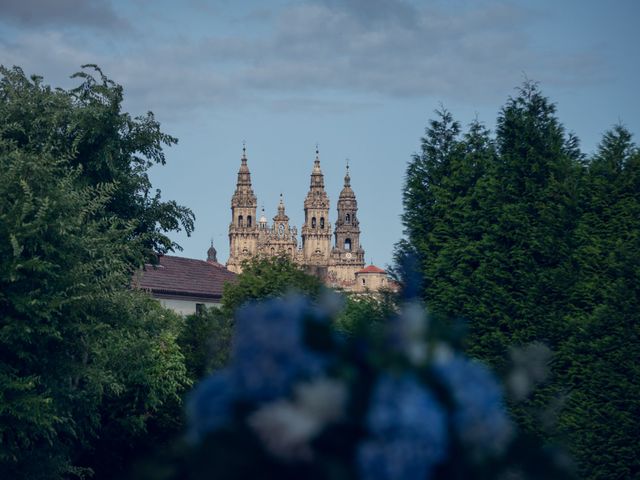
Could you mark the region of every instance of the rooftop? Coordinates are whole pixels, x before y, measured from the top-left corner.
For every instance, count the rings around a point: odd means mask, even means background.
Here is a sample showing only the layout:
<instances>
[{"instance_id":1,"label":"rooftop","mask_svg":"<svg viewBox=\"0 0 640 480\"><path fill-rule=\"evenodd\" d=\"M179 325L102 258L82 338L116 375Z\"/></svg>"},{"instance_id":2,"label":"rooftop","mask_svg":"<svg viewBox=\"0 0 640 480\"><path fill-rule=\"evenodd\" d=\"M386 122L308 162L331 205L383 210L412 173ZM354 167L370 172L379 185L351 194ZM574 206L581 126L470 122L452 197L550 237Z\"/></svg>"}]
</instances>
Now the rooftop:
<instances>
[{"instance_id":1,"label":"rooftop","mask_svg":"<svg viewBox=\"0 0 640 480\"><path fill-rule=\"evenodd\" d=\"M356 272L356 274L369 273L387 274L386 273L386 271L374 265L370 265Z\"/></svg>"},{"instance_id":2,"label":"rooftop","mask_svg":"<svg viewBox=\"0 0 640 480\"><path fill-rule=\"evenodd\" d=\"M157 294L165 294L217 298L221 298L225 282L234 281L236 274L228 270L220 263L167 255L159 257L159 264L155 266L149 264L145 265L145 269L137 274L133 285L140 289L147 290Z\"/></svg>"}]
</instances>

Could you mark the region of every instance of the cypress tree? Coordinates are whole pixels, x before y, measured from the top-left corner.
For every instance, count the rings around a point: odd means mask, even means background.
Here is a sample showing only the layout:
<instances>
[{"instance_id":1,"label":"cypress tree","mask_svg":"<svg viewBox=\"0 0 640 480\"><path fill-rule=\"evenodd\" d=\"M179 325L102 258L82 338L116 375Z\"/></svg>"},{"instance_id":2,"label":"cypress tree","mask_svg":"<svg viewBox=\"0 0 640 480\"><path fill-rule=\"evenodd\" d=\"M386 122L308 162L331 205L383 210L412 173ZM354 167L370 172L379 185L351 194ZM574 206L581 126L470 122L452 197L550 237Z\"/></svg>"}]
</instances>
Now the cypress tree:
<instances>
[{"instance_id":1,"label":"cypress tree","mask_svg":"<svg viewBox=\"0 0 640 480\"><path fill-rule=\"evenodd\" d=\"M568 317L572 335L560 350L561 384L566 394L566 404L559 417L561 432L566 434L573 453L578 461L584 478L634 478L640 475L640 459L637 454L637 440L640 436L640 367L637 362L640 357L640 175L640 154L632 141L631 135L624 127L618 126L605 134L597 153L589 165L583 193L584 213L576 230L576 246L573 258L579 276L571 295L571 313Z\"/></svg>"}]
</instances>

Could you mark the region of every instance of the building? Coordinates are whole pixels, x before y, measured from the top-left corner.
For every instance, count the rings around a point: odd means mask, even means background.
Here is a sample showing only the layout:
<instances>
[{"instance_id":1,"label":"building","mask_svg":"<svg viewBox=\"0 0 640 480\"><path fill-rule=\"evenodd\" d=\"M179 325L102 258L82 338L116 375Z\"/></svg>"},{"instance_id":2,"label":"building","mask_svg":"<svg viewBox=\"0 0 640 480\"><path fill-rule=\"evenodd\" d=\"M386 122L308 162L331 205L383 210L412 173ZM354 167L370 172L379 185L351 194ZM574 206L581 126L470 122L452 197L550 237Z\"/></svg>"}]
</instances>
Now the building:
<instances>
[{"instance_id":1,"label":"building","mask_svg":"<svg viewBox=\"0 0 640 480\"><path fill-rule=\"evenodd\" d=\"M277 214L270 225L262 211L261 217L257 220L257 198L253 191L250 172L247 162L246 150L244 147L238 172L236 187L231 200L231 222L229 226L229 258L226 265L232 272L241 273L243 262L257 256L267 256L284 255L319 277L330 287L353 291L376 290L387 286L385 271L373 266L365 268L365 252L360 242L360 234L357 199L352 188L348 164L344 180L344 185L337 200L337 216L334 229L330 223L330 201L325 189L324 180L317 148L310 179L310 187L304 202L304 223L301 229L301 244L298 243L298 229L290 224L281 194Z\"/></svg>"},{"instance_id":2,"label":"building","mask_svg":"<svg viewBox=\"0 0 640 480\"><path fill-rule=\"evenodd\" d=\"M158 265L146 265L144 269L136 273L133 282L133 287L147 291L164 306L180 314L186 315L198 312L205 307L220 306L224 283L234 281L236 275L217 262L217 253L212 244L207 253L207 261L167 255L160 256Z\"/></svg>"},{"instance_id":3,"label":"building","mask_svg":"<svg viewBox=\"0 0 640 480\"><path fill-rule=\"evenodd\" d=\"M398 286L393 280L389 279L386 271L373 265L370 265L356 272L355 276L356 286L353 291L360 292L377 292L381 290L397 290Z\"/></svg>"}]
</instances>

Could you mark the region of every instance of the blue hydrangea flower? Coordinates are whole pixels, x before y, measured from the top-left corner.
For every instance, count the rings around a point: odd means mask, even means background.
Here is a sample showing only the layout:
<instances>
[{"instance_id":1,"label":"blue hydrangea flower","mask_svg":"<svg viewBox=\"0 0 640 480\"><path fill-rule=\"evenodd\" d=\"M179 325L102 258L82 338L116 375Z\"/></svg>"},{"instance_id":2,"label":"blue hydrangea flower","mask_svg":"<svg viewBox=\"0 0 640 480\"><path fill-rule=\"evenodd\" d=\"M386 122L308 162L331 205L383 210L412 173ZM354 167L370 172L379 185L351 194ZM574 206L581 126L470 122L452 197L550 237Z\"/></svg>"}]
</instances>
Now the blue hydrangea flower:
<instances>
[{"instance_id":1,"label":"blue hydrangea flower","mask_svg":"<svg viewBox=\"0 0 640 480\"><path fill-rule=\"evenodd\" d=\"M363 480L429 480L431 471L434 465L433 452L428 445L422 442L417 442L414 438L400 437L393 437L386 440L372 440L364 442L359 448L357 454L357 462L359 477Z\"/></svg>"},{"instance_id":2,"label":"blue hydrangea flower","mask_svg":"<svg viewBox=\"0 0 640 480\"><path fill-rule=\"evenodd\" d=\"M186 412L189 429L188 438L192 441L196 441L203 437L206 433L220 428L230 421L232 410L232 405L234 394L232 387L231 372L227 369L215 373L203 381L191 392L187 401Z\"/></svg>"},{"instance_id":3,"label":"blue hydrangea flower","mask_svg":"<svg viewBox=\"0 0 640 480\"><path fill-rule=\"evenodd\" d=\"M433 466L441 462L446 455L448 438L445 412L433 395L412 376L408 375L398 377L383 375L377 382L372 395L370 408L366 421L373 438L359 446L357 458L358 468L362 478L369 480L426 478Z\"/></svg>"},{"instance_id":4,"label":"blue hydrangea flower","mask_svg":"<svg viewBox=\"0 0 640 480\"><path fill-rule=\"evenodd\" d=\"M324 318L322 312L310 306L308 300L301 296L290 296L283 298L276 298L265 302L249 304L237 311L231 363L234 385L238 394L246 400L255 401L268 401L287 394L296 379L321 373L325 362L321 355L309 350L304 343L304 318L320 321Z\"/></svg>"},{"instance_id":5,"label":"blue hydrangea flower","mask_svg":"<svg viewBox=\"0 0 640 480\"><path fill-rule=\"evenodd\" d=\"M454 426L463 441L478 450L482 450L492 453L499 453L506 445L511 437L513 428L505 410L502 393L499 383L489 370L482 363L460 356L453 356L436 362L433 369L449 389L456 404L456 409L454 415Z\"/></svg>"}]
</instances>

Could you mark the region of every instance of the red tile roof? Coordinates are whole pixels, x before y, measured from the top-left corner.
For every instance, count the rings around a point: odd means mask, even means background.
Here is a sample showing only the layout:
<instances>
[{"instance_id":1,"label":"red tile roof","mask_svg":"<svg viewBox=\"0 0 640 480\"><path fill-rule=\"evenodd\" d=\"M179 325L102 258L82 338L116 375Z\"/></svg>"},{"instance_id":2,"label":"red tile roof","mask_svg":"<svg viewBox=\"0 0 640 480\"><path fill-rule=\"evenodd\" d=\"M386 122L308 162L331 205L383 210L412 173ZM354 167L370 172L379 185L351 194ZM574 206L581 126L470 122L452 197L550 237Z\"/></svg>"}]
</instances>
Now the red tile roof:
<instances>
[{"instance_id":1,"label":"red tile roof","mask_svg":"<svg viewBox=\"0 0 640 480\"><path fill-rule=\"evenodd\" d=\"M381 273L385 274L387 272L386 271L374 265L370 265L356 272L357 274L364 273Z\"/></svg>"},{"instance_id":2,"label":"red tile roof","mask_svg":"<svg viewBox=\"0 0 640 480\"><path fill-rule=\"evenodd\" d=\"M159 266L146 265L144 271L139 272L134 279L134 287L160 294L217 298L221 297L225 282L234 281L236 275L220 264L201 260L166 255L159 257Z\"/></svg>"}]
</instances>

